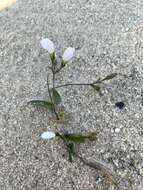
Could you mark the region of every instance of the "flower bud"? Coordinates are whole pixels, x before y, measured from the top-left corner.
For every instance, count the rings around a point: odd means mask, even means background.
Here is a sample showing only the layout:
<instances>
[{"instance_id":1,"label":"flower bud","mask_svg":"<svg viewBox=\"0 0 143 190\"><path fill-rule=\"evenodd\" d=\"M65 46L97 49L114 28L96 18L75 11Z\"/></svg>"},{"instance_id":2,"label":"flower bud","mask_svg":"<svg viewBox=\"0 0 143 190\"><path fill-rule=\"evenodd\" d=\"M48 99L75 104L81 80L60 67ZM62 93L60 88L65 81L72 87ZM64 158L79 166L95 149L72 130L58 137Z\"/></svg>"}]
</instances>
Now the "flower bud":
<instances>
[{"instance_id":1,"label":"flower bud","mask_svg":"<svg viewBox=\"0 0 143 190\"><path fill-rule=\"evenodd\" d=\"M49 54L53 54L55 52L54 43L49 39L47 38L45 38L41 40L41 44L44 49L47 50Z\"/></svg>"},{"instance_id":2,"label":"flower bud","mask_svg":"<svg viewBox=\"0 0 143 190\"><path fill-rule=\"evenodd\" d=\"M69 47L64 51L64 53L62 57L62 61L65 62L65 63L70 61L74 55L75 51L75 48Z\"/></svg>"}]
</instances>

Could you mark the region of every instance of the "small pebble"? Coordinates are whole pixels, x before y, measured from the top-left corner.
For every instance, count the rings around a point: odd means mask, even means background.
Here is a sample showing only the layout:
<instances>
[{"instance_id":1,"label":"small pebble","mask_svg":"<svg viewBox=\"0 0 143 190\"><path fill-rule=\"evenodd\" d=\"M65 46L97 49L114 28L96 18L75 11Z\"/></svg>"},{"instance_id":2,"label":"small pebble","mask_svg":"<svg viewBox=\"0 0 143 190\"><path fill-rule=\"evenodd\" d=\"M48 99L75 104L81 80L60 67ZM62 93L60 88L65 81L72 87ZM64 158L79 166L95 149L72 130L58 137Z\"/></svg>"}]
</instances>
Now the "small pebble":
<instances>
[{"instance_id":1,"label":"small pebble","mask_svg":"<svg viewBox=\"0 0 143 190\"><path fill-rule=\"evenodd\" d=\"M115 133L119 133L120 131L120 129L119 128L115 128Z\"/></svg>"}]
</instances>

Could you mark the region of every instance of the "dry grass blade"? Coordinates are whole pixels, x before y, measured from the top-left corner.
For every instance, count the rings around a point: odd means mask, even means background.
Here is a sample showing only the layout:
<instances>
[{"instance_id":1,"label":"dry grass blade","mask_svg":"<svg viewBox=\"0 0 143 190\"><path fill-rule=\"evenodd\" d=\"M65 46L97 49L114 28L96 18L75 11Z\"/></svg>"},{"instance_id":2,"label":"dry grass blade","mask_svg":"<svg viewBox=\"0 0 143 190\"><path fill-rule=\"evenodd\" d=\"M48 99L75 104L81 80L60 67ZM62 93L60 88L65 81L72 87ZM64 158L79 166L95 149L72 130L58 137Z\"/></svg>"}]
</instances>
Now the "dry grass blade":
<instances>
[{"instance_id":1,"label":"dry grass blade","mask_svg":"<svg viewBox=\"0 0 143 190\"><path fill-rule=\"evenodd\" d=\"M100 173L104 176L111 182L115 185L117 186L118 184L118 177L113 173L115 172L112 172L110 168L109 168L99 161L95 160L93 161L95 162L88 161L85 159L84 159L80 156L76 154L76 158L77 157L86 165L99 171L100 171Z\"/></svg>"}]
</instances>

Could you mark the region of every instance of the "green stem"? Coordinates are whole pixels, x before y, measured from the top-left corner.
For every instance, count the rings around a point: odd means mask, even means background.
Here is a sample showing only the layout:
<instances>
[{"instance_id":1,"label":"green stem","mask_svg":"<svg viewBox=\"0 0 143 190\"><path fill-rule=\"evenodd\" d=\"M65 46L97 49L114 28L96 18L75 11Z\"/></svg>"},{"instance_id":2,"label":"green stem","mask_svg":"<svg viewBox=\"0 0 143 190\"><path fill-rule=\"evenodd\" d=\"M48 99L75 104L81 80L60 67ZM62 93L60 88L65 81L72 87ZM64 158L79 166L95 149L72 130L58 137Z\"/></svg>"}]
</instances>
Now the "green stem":
<instances>
[{"instance_id":1,"label":"green stem","mask_svg":"<svg viewBox=\"0 0 143 190\"><path fill-rule=\"evenodd\" d=\"M67 83L69 84L65 84L57 86L54 88L59 88L69 86L79 86L84 85L89 86L87 85L92 85L92 83Z\"/></svg>"},{"instance_id":2,"label":"green stem","mask_svg":"<svg viewBox=\"0 0 143 190\"><path fill-rule=\"evenodd\" d=\"M51 95L49 83L48 76L47 77L47 83L48 89L49 97L53 106L53 110L55 115L56 115L57 120L59 120L59 116L56 110L56 108Z\"/></svg>"},{"instance_id":3,"label":"green stem","mask_svg":"<svg viewBox=\"0 0 143 190\"><path fill-rule=\"evenodd\" d=\"M102 81L100 78L99 79L91 83L69 83L61 85L56 86L55 88L59 88L69 86L92 86L98 84L100 84Z\"/></svg>"},{"instance_id":4,"label":"green stem","mask_svg":"<svg viewBox=\"0 0 143 190\"><path fill-rule=\"evenodd\" d=\"M101 81L97 81L99 82L87 83L69 83L61 85L55 86L55 88L59 88L69 86L90 86L101 83Z\"/></svg>"},{"instance_id":5,"label":"green stem","mask_svg":"<svg viewBox=\"0 0 143 190\"><path fill-rule=\"evenodd\" d=\"M69 159L71 163L72 161L72 156L74 156L74 154L73 150L71 154L71 143L68 142L64 136L65 135L61 135L61 134L57 132L56 135L57 136L62 140L63 140L63 141L66 146L66 148L69 154Z\"/></svg>"},{"instance_id":6,"label":"green stem","mask_svg":"<svg viewBox=\"0 0 143 190\"><path fill-rule=\"evenodd\" d=\"M52 65L52 69L53 81L53 90L55 87L55 73L56 75L55 70L55 62L53 60Z\"/></svg>"},{"instance_id":7,"label":"green stem","mask_svg":"<svg viewBox=\"0 0 143 190\"><path fill-rule=\"evenodd\" d=\"M65 144L68 149L69 147L67 140L64 138L64 136L57 132L56 135L58 137L63 140L63 141Z\"/></svg>"},{"instance_id":8,"label":"green stem","mask_svg":"<svg viewBox=\"0 0 143 190\"><path fill-rule=\"evenodd\" d=\"M62 64L59 69L55 70L55 73L59 73L63 68Z\"/></svg>"}]
</instances>

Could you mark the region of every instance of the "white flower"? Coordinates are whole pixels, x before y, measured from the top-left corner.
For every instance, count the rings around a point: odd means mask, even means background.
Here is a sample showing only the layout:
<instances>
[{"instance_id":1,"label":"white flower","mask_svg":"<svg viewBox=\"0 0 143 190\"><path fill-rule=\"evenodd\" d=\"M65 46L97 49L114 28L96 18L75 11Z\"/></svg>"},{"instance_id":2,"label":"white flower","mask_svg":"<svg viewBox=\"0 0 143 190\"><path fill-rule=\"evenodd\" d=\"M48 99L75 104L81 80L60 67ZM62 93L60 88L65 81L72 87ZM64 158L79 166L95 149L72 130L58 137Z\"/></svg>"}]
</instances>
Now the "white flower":
<instances>
[{"instance_id":1,"label":"white flower","mask_svg":"<svg viewBox=\"0 0 143 190\"><path fill-rule=\"evenodd\" d=\"M75 48L69 47L64 51L64 53L62 57L63 61L66 62L70 61L70 59L74 56L75 50Z\"/></svg>"},{"instance_id":2,"label":"white flower","mask_svg":"<svg viewBox=\"0 0 143 190\"><path fill-rule=\"evenodd\" d=\"M41 40L41 44L43 48L47 50L49 53L49 54L53 54L55 51L54 44L50 39L46 38L45 38Z\"/></svg>"},{"instance_id":3,"label":"white flower","mask_svg":"<svg viewBox=\"0 0 143 190\"><path fill-rule=\"evenodd\" d=\"M44 139L51 139L55 137L56 135L54 132L50 131L46 131L45 133L44 131L41 135L41 138Z\"/></svg>"}]
</instances>

